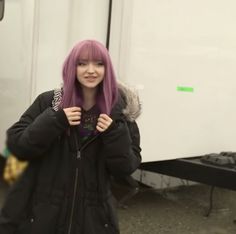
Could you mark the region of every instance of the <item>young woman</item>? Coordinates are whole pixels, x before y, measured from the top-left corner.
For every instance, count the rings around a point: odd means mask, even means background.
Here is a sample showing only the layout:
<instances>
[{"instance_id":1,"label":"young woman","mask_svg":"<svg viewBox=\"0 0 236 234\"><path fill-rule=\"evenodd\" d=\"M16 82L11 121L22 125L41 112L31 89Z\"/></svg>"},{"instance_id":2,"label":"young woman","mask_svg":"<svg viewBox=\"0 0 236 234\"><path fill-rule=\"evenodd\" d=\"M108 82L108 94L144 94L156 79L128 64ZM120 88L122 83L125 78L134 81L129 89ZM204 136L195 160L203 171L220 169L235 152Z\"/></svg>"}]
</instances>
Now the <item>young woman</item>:
<instances>
[{"instance_id":1,"label":"young woman","mask_svg":"<svg viewBox=\"0 0 236 234\"><path fill-rule=\"evenodd\" d=\"M120 177L131 174L139 165L141 160L140 151L140 140L139 131L135 120L141 111L137 96L124 86L117 84L110 57L105 47L99 42L92 40L85 40L75 45L64 62L63 71L63 89L46 92L38 96L34 102L22 116L7 132L7 145L10 151L20 159L29 161L29 165L22 176L13 186L2 209L0 217L0 234L118 234L119 230L115 210L113 206L109 180L111 175Z\"/></svg>"}]
</instances>

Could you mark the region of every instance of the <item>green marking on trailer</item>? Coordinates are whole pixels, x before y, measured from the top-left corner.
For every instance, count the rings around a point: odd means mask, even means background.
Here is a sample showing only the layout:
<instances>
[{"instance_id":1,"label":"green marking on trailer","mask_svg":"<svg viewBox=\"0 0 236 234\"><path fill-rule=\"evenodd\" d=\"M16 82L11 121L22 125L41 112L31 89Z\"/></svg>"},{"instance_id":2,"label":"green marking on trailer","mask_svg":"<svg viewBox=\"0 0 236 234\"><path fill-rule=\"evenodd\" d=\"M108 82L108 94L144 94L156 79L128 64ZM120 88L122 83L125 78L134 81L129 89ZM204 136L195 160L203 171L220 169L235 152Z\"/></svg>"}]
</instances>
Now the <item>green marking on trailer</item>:
<instances>
[{"instance_id":1,"label":"green marking on trailer","mask_svg":"<svg viewBox=\"0 0 236 234\"><path fill-rule=\"evenodd\" d=\"M182 92L194 92L194 88L192 87L181 86L177 86L177 91Z\"/></svg>"}]
</instances>

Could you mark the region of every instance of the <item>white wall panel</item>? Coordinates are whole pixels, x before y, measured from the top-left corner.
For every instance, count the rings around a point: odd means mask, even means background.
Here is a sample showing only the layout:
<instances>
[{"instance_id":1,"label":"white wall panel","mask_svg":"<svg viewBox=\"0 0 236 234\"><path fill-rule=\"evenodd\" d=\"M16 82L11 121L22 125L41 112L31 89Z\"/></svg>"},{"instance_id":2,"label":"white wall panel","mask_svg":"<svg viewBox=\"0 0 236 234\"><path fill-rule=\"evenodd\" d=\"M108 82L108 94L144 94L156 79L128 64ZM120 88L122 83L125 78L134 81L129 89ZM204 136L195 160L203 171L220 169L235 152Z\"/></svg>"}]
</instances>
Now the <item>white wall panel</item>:
<instances>
[{"instance_id":1,"label":"white wall panel","mask_svg":"<svg viewBox=\"0 0 236 234\"><path fill-rule=\"evenodd\" d=\"M142 140L143 153L143 161L154 161L185 157L197 156L209 153L218 153L222 151L236 151L236 133L235 129L236 109L236 97L235 93L236 81L236 32L235 28L236 22L236 2L232 0L177 0L164 1L160 0L132 0L128 1L116 1L113 10L113 24L121 26L112 30L111 51L116 63L120 78L130 84L135 85L139 88L140 97L142 102L143 112L139 120ZM182 87L188 87L190 92L183 91ZM115 44L119 41L119 47Z\"/></svg>"},{"instance_id":2,"label":"white wall panel","mask_svg":"<svg viewBox=\"0 0 236 234\"><path fill-rule=\"evenodd\" d=\"M32 98L33 98L40 93L46 90L55 88L60 86L62 65L67 54L76 42L85 39L96 39L104 43L106 39L106 35L108 12L108 0L97 1L95 0L70 0L72 1L64 0L60 1L52 0L54 1L41 0L38 4L38 16L36 24L37 37L34 44L35 54L35 61L33 81L34 83L32 93Z\"/></svg>"},{"instance_id":3,"label":"white wall panel","mask_svg":"<svg viewBox=\"0 0 236 234\"><path fill-rule=\"evenodd\" d=\"M3 21L0 22L0 96L0 106L1 110L0 121L0 150L4 147L6 129L14 122L18 119L23 110L29 105L31 93L31 72L32 50L33 27L34 17L34 1L30 0L12 0L10 1L5 1L5 15Z\"/></svg>"}]
</instances>

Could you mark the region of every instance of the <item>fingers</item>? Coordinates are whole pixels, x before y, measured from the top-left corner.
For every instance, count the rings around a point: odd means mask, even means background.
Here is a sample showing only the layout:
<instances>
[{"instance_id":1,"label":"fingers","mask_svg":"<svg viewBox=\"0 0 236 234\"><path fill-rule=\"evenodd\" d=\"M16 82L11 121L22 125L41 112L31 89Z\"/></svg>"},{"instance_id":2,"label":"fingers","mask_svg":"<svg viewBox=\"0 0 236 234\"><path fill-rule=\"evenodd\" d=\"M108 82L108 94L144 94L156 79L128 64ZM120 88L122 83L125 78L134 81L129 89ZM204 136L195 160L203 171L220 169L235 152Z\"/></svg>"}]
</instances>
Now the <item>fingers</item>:
<instances>
[{"instance_id":1,"label":"fingers","mask_svg":"<svg viewBox=\"0 0 236 234\"><path fill-rule=\"evenodd\" d=\"M108 115L104 114L100 114L100 116L99 116L96 128L99 132L103 132L108 129L108 128L111 124L113 121Z\"/></svg>"},{"instance_id":2,"label":"fingers","mask_svg":"<svg viewBox=\"0 0 236 234\"><path fill-rule=\"evenodd\" d=\"M67 118L70 125L73 126L80 124L81 114L81 108L79 107L71 107L63 109L65 113Z\"/></svg>"}]
</instances>

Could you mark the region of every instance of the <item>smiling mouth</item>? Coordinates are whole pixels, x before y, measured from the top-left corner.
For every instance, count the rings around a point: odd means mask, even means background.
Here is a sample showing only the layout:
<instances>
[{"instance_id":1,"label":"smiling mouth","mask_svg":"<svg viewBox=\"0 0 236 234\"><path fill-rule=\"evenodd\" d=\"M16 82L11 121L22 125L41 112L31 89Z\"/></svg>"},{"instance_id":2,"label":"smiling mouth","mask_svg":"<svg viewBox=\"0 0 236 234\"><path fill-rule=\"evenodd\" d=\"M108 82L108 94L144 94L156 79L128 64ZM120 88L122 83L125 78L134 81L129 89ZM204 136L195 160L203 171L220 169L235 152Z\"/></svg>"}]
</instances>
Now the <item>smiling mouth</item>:
<instances>
[{"instance_id":1,"label":"smiling mouth","mask_svg":"<svg viewBox=\"0 0 236 234\"><path fill-rule=\"evenodd\" d=\"M96 77L90 76L84 78L88 79L92 79L90 80L95 79L96 79Z\"/></svg>"},{"instance_id":2,"label":"smiling mouth","mask_svg":"<svg viewBox=\"0 0 236 234\"><path fill-rule=\"evenodd\" d=\"M96 81L96 77L85 77L85 80L88 82L95 82Z\"/></svg>"}]
</instances>

